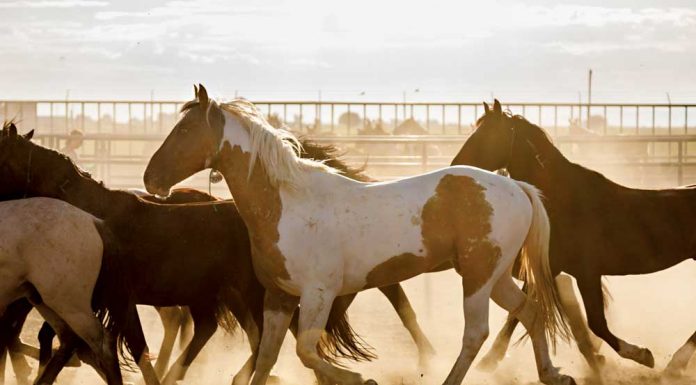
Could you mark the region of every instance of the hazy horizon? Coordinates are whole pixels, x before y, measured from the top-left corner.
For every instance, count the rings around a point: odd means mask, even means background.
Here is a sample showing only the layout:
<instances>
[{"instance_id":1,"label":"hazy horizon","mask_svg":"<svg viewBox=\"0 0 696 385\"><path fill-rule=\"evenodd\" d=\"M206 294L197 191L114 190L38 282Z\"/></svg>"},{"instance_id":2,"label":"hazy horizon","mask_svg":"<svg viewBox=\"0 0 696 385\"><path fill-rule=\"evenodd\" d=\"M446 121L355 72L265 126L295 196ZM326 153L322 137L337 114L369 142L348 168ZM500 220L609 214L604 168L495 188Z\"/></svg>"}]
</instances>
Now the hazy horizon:
<instances>
[{"instance_id":1,"label":"hazy horizon","mask_svg":"<svg viewBox=\"0 0 696 385\"><path fill-rule=\"evenodd\" d=\"M230 98L238 94L252 99L367 100L401 101L406 96L407 101L478 101L496 96L505 101L545 101L574 102L586 99L588 68L594 69L593 102L666 102L668 92L673 103L696 102L696 3L684 0L645 0L604 2L599 0L457 2L453 1L407 2L373 2L359 0L348 3L313 1L294 2L273 0L258 2L199 1L69 0L0 0L3 21L0 27L0 50L5 54L0 66L0 99L175 99L189 98L192 83L204 83L214 96Z\"/></svg>"}]
</instances>

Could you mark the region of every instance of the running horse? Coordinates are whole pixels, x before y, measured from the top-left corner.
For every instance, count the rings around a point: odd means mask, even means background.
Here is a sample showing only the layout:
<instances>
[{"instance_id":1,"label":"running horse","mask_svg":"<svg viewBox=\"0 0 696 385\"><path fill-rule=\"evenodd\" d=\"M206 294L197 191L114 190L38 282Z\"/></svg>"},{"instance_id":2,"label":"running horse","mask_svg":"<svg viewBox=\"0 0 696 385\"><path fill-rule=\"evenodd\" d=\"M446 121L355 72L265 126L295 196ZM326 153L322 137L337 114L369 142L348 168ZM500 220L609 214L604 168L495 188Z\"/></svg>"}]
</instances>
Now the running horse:
<instances>
[{"instance_id":1,"label":"running horse","mask_svg":"<svg viewBox=\"0 0 696 385\"><path fill-rule=\"evenodd\" d=\"M500 103L496 100L492 109L484 103L485 114L477 122L475 130L451 163L458 165L466 164L490 170L506 168L512 178L534 184L543 192L551 223L550 258L553 275L565 272L575 277L583 300L591 331L611 346L619 355L649 367L654 367L654 358L649 350L624 341L610 331L605 315L605 301L600 278L605 275L618 275L648 274L671 267L696 255L696 188L692 187L660 190L648 190L628 188L613 182L597 172L571 162L555 147L546 132L521 116L504 113ZM673 357L667 367L668 373L681 374L696 349L696 332ZM509 319L510 325L504 328L489 356L499 361L503 356L516 321Z\"/></svg>"},{"instance_id":2,"label":"running horse","mask_svg":"<svg viewBox=\"0 0 696 385\"><path fill-rule=\"evenodd\" d=\"M144 174L145 186L150 193L166 196L174 184L203 169L214 168L222 173L249 231L255 272L265 288L263 332L252 385L264 384L276 360L286 329L299 302L299 327L296 351L302 363L332 383L355 385L364 383L361 375L332 365L317 354L317 347L335 297L399 282L451 262L462 277L466 321L461 351L445 383L460 384L488 334L489 297L520 318L532 338L541 381L548 384L572 384L575 380L559 373L551 364L547 343L568 331L548 263L548 219L538 192L533 186L472 167L452 167L395 182L369 183L350 180L323 163L299 157L300 143L289 132L272 127L253 104L243 99L221 104L209 99L205 87L195 89L195 99L185 104L181 117L165 141L152 157ZM530 302L512 280L511 268L518 251L523 248L522 266L528 280Z\"/></svg>"}]
</instances>

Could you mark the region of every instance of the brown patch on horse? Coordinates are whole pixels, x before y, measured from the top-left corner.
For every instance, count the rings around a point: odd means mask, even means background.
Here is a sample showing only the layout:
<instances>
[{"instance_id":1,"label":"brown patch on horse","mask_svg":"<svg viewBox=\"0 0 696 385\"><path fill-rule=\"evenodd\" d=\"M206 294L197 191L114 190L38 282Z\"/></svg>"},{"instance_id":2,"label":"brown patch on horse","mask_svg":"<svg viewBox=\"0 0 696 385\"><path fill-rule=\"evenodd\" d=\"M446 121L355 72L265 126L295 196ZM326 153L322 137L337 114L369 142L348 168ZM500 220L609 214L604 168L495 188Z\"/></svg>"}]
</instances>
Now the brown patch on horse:
<instances>
[{"instance_id":1,"label":"brown patch on horse","mask_svg":"<svg viewBox=\"0 0 696 385\"><path fill-rule=\"evenodd\" d=\"M414 276L413 272L417 271L421 272L426 270L427 258L417 256L411 253L406 253L393 257L378 265L370 271L366 277L366 283L365 288L371 288L384 285L384 282L399 282Z\"/></svg>"},{"instance_id":2,"label":"brown patch on horse","mask_svg":"<svg viewBox=\"0 0 696 385\"><path fill-rule=\"evenodd\" d=\"M250 154L242 151L239 146L232 147L226 141L220 154L219 164L223 173L234 180L227 180L230 186L242 186L248 183L248 187L235 192L235 198L250 203L239 207L239 211L247 226L252 247L252 256L255 272L261 282L267 287L277 287L278 280L289 280L290 276L285 266L286 259L278 247L279 234L278 227L282 211L282 204L278 188L272 186L268 181L268 177L262 167L256 166L253 171L249 180L246 180L250 163ZM252 197L243 197L244 193Z\"/></svg>"},{"instance_id":3,"label":"brown patch on horse","mask_svg":"<svg viewBox=\"0 0 696 385\"><path fill-rule=\"evenodd\" d=\"M436 189L436 194L427 201L422 212L422 237L428 255L440 259L445 255L451 256L455 269L462 276L464 295L469 296L478 291L489 279L498 264L501 254L501 249L490 241L489 236L492 229L490 222L493 210L485 195L485 188L468 176L445 175L440 181Z\"/></svg>"}]
</instances>

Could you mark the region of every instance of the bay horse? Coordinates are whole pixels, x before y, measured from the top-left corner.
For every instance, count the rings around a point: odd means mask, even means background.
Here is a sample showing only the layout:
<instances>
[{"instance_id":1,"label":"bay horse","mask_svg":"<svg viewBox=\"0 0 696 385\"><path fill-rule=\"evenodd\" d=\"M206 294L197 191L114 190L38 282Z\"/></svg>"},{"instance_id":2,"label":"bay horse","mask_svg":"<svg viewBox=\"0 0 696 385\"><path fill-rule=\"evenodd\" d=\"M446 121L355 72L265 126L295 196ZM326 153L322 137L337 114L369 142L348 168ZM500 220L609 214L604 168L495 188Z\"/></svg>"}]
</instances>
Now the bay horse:
<instances>
[{"instance_id":1,"label":"bay horse","mask_svg":"<svg viewBox=\"0 0 696 385\"><path fill-rule=\"evenodd\" d=\"M298 157L300 144L290 132L272 127L253 104L243 99L221 104L209 99L203 85L195 88L195 99L184 105L181 118L150 161L144 175L145 188L151 193L166 196L174 184L203 169L214 168L223 174L249 232L255 272L265 287L263 332L252 385L264 384L276 360L285 332L299 302L299 327L296 352L304 365L318 372L332 383L363 384L362 375L332 365L317 354L317 347L333 301L338 296L396 283L451 262L462 276L466 322L461 352L445 384L460 384L488 333L488 305L491 297L504 308L517 314L532 338L541 381L548 384L571 384L573 379L558 373L549 359L547 341L565 333L566 325L547 259L548 219L536 189L531 185L471 167L452 167L395 182L369 183L350 180L326 164ZM528 278L530 302L514 283L510 273L515 257L524 248L522 267Z\"/></svg>"},{"instance_id":2,"label":"bay horse","mask_svg":"<svg viewBox=\"0 0 696 385\"><path fill-rule=\"evenodd\" d=\"M0 196L50 196L65 200L105 219L121 244L120 253L127 262L123 282L133 289L133 303L159 305L193 305L191 312L197 324L191 344L196 344L184 352L177 365L185 369L215 329L215 317L204 315L219 311L219 307L228 306L249 336L253 354L235 378L235 383L246 383L252 372L257 350L259 332L257 326L262 326L264 289L253 274L246 230L233 201L222 201L185 205L171 204L165 205L146 202L131 192L109 190L80 170L66 157L54 151L37 145L16 134L0 142L0 152L7 157L0 165ZM336 355L357 359L368 359L372 357L355 337L344 314L353 296L340 298L327 326L329 333L320 351L323 356ZM393 304L418 345L421 356L432 348L417 324L415 315L401 286L393 285L381 289ZM124 333L135 358L145 373L152 373L148 363L141 361L147 350L137 316ZM333 148L306 143L306 155L326 159L327 163L337 166L353 177L366 179L358 170L349 168L337 159ZM191 199L212 201L217 199L198 191L187 191L182 200ZM216 298L215 291L228 290L236 291L231 304L215 302L226 298ZM45 379L57 375L61 363L56 363L43 374ZM173 375L170 369L169 379L183 376L183 372ZM241 233L231 238L229 231L237 231ZM171 234L189 234L173 238ZM207 321L207 328L202 328L200 324ZM148 245L143 251L138 245Z\"/></svg>"},{"instance_id":3,"label":"bay horse","mask_svg":"<svg viewBox=\"0 0 696 385\"><path fill-rule=\"evenodd\" d=\"M92 297L99 276L105 262L104 258L108 246L102 221L62 201L48 198L33 198L0 202L0 315L4 314L9 305L22 298L26 298L57 331L62 337L67 333L75 333L94 352L95 362L109 385L122 384L118 361L113 351L114 346L113 339L93 312Z\"/></svg>"},{"instance_id":4,"label":"bay horse","mask_svg":"<svg viewBox=\"0 0 696 385\"><path fill-rule=\"evenodd\" d=\"M485 114L477 122L475 130L451 163L470 165L490 170L506 168L512 178L528 182L540 188L545 198L551 224L550 258L553 275L565 272L575 277L583 300L591 331L611 346L619 355L649 367L654 367L654 358L648 349L631 344L619 338L610 331L605 315L605 301L600 278L605 275L621 275L647 274L665 269L696 256L696 237L693 230L696 225L696 187L650 190L629 188L613 182L597 172L571 162L556 148L545 131L522 117L503 112L501 105L496 99L492 110L484 103ZM678 374L684 370L696 347L696 332L673 357L667 368L668 372ZM510 318L490 354L496 361L502 358L516 321Z\"/></svg>"}]
</instances>

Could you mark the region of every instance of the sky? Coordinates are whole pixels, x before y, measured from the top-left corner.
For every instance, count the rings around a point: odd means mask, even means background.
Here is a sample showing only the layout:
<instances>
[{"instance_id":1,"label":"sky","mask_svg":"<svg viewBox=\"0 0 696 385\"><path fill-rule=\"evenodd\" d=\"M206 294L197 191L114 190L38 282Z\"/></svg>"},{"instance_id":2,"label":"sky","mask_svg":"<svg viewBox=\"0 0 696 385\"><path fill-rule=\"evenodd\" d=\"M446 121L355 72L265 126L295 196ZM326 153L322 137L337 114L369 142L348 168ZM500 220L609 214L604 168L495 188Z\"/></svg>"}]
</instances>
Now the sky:
<instances>
[{"instance_id":1,"label":"sky","mask_svg":"<svg viewBox=\"0 0 696 385\"><path fill-rule=\"evenodd\" d=\"M229 98L239 95L255 100L288 100L415 101L478 101L495 97L508 101L574 102L587 97L587 71L593 69L593 100L597 102L667 102L696 102L696 0L496 0L477 1L459 0L397 1L259 0L251 1L223 0L0 0L0 99L189 99L193 83L203 83L214 97Z\"/></svg>"}]
</instances>

